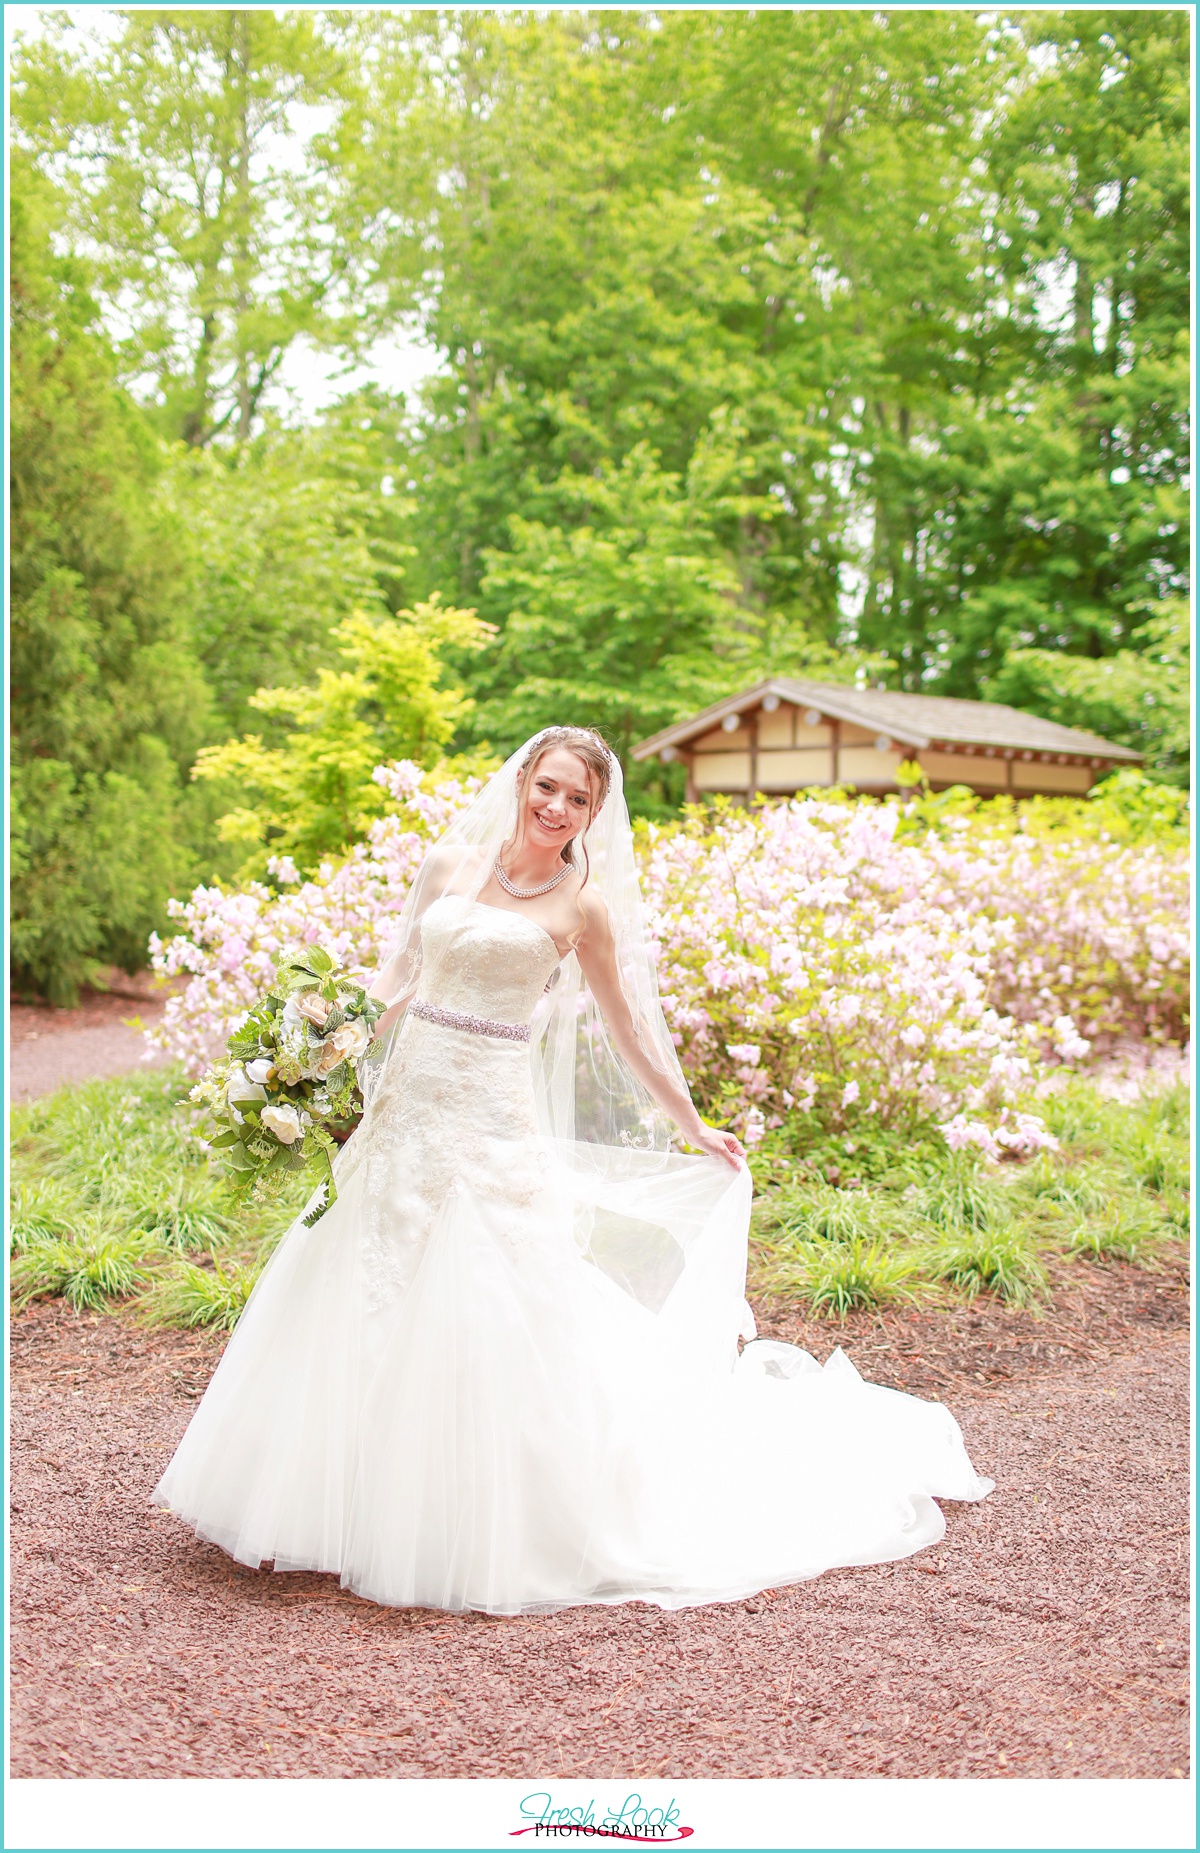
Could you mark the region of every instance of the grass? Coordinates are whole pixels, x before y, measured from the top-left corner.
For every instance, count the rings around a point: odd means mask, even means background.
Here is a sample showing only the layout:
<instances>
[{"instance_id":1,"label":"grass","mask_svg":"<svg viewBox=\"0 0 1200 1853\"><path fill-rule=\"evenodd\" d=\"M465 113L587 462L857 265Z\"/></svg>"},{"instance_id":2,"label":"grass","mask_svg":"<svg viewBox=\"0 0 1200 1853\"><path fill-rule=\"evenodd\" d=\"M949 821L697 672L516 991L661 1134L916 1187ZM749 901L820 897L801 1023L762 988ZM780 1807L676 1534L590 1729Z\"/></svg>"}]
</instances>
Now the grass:
<instances>
[{"instance_id":1,"label":"grass","mask_svg":"<svg viewBox=\"0 0 1200 1853\"><path fill-rule=\"evenodd\" d=\"M997 1173L989 1173L973 1156L959 1152L950 1154L939 1174L914 1189L908 1199L911 1214L936 1230L956 1234L965 1230L979 1232L1003 1230L1012 1220L1010 1192Z\"/></svg>"},{"instance_id":2,"label":"grass","mask_svg":"<svg viewBox=\"0 0 1200 1853\"><path fill-rule=\"evenodd\" d=\"M1169 1245L1186 1237L1190 1228L1189 1173L1190 1094L1182 1082L1129 1106L1109 1099L1078 1077L1061 1092L1035 1104L1060 1142L1060 1150L1021 1164L988 1165L976 1152L945 1153L932 1165L927 1144L915 1150L907 1168L890 1149L887 1164L860 1167L873 1181L848 1189L814 1181L808 1166L761 1191L754 1213L751 1282L760 1291L796 1300L811 1310L836 1315L936 1293L967 1303L984 1294L1013 1306L1037 1305L1050 1299L1050 1264L1060 1260L1123 1261L1154 1268Z\"/></svg>"},{"instance_id":3,"label":"grass","mask_svg":"<svg viewBox=\"0 0 1200 1853\"><path fill-rule=\"evenodd\" d=\"M1075 1078L1061 1092L1037 1104L1062 1146L1028 1163L989 1167L976 1153L940 1153L926 1142L906 1154L893 1135L874 1156L860 1149L853 1187L789 1170L772 1172L754 1207L751 1285L830 1316L938 1295L966 1302L985 1294L1019 1307L1047 1300L1050 1261L1117 1260L1153 1267L1190 1229L1188 1150L1190 1098L1182 1083L1128 1107ZM291 1199L236 1209L201 1145L186 1100L187 1084L177 1070L159 1070L70 1088L14 1112L12 1125L11 1286L15 1305L58 1296L77 1309L127 1307L146 1322L232 1329L276 1241L302 1207L309 1186L301 1178Z\"/></svg>"},{"instance_id":4,"label":"grass","mask_svg":"<svg viewBox=\"0 0 1200 1853\"><path fill-rule=\"evenodd\" d=\"M62 1297L76 1310L101 1310L110 1300L128 1297L145 1284L149 1276L146 1238L136 1234L123 1236L97 1218L89 1225L84 1222L70 1239L55 1238L29 1246L14 1260L10 1276L15 1305L22 1307L40 1297Z\"/></svg>"},{"instance_id":5,"label":"grass","mask_svg":"<svg viewBox=\"0 0 1200 1853\"><path fill-rule=\"evenodd\" d=\"M913 1280L915 1262L908 1254L882 1241L855 1237L848 1241L798 1243L776 1254L771 1265L760 1273L760 1283L770 1292L802 1299L814 1310L843 1316L847 1312L915 1298L919 1291Z\"/></svg>"},{"instance_id":6,"label":"grass","mask_svg":"<svg viewBox=\"0 0 1200 1853\"><path fill-rule=\"evenodd\" d=\"M1030 1238L1014 1227L1001 1231L974 1228L947 1236L930 1250L924 1265L931 1279L948 1284L968 1303L985 1289L1011 1306L1023 1306L1049 1296L1049 1281L1046 1268Z\"/></svg>"},{"instance_id":7,"label":"grass","mask_svg":"<svg viewBox=\"0 0 1200 1853\"><path fill-rule=\"evenodd\" d=\"M61 1297L78 1310L101 1310L125 1303L151 1323L232 1328L268 1255L303 1203L307 1190L302 1179L289 1199L247 1209L232 1206L227 1187L213 1171L186 1102L188 1084L178 1070L160 1070L70 1087L12 1113L11 1292L18 1308L41 1298Z\"/></svg>"},{"instance_id":8,"label":"grass","mask_svg":"<svg viewBox=\"0 0 1200 1853\"><path fill-rule=\"evenodd\" d=\"M227 1270L214 1261L209 1268L186 1262L156 1279L140 1297L136 1310L143 1321L150 1324L169 1324L187 1327L211 1326L232 1331L256 1282L258 1270L252 1266L242 1267L233 1264Z\"/></svg>"}]
</instances>

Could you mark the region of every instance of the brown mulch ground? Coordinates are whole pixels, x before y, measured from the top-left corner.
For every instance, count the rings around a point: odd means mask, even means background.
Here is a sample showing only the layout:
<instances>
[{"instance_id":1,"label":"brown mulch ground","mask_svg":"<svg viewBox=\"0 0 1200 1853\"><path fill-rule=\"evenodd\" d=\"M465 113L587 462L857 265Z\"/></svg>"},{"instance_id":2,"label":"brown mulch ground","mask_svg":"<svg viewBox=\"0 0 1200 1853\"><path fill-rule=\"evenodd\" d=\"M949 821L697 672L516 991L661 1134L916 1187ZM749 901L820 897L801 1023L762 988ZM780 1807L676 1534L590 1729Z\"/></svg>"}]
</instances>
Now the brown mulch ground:
<instances>
[{"instance_id":1,"label":"brown mulch ground","mask_svg":"<svg viewBox=\"0 0 1200 1853\"><path fill-rule=\"evenodd\" d=\"M960 1419L974 1463L999 1483L982 1506L950 1505L945 1543L903 1564L841 1571L747 1602L668 1614L638 1605L511 1620L382 1609L341 1592L333 1579L246 1571L146 1503L220 1351L211 1336L137 1329L115 1318L78 1318L51 1304L13 1322L12 1774L19 1777L868 1777L1166 1777L1187 1775L1188 1399L1187 1287L1181 1272L1076 1265L1063 1277L1052 1317L995 1309L890 1314L815 1325L764 1305L762 1331L801 1340L824 1359L838 1338L868 1377L946 1399Z\"/></svg>"}]
</instances>

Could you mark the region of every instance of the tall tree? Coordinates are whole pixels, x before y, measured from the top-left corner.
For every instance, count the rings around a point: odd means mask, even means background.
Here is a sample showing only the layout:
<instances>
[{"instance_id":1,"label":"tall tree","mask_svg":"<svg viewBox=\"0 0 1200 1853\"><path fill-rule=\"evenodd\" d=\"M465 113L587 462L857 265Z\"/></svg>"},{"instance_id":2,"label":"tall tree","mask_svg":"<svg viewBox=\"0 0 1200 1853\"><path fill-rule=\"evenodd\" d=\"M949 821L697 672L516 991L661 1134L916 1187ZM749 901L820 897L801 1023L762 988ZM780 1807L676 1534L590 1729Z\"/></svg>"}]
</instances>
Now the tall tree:
<instances>
[{"instance_id":1,"label":"tall tree","mask_svg":"<svg viewBox=\"0 0 1200 1853\"><path fill-rule=\"evenodd\" d=\"M397 488L396 413L384 398L369 394L345 401L320 422L296 430L268 415L262 430L243 446L218 445L199 452L178 444L171 448L159 484L159 505L183 536L196 652L207 673L222 729L235 734L255 724L250 702L257 689L313 676L334 654L337 625L357 612L381 621L403 604L402 583L415 547L404 535L413 513L410 498Z\"/></svg>"},{"instance_id":2,"label":"tall tree","mask_svg":"<svg viewBox=\"0 0 1200 1853\"><path fill-rule=\"evenodd\" d=\"M1145 600L1177 598L1187 583L1187 532L1184 489L1188 467L1188 21L1182 13L1143 11L1019 15L1010 47L1012 77L981 139L979 262L987 285L984 327L1005 329L1020 366L968 375L920 446L882 446L873 465L887 500L906 509L899 545L864 615L864 636L898 655L906 683L972 696L1013 649L1059 650L1099 658L1144 641Z\"/></svg>"},{"instance_id":3,"label":"tall tree","mask_svg":"<svg viewBox=\"0 0 1200 1853\"><path fill-rule=\"evenodd\" d=\"M189 646L185 572L177 534L152 511L158 449L141 413L114 382L112 357L96 327L97 313L79 260L54 256L54 197L18 153L11 167L11 706L13 879L11 897L11 938L16 985L66 1003L99 964L142 965L147 933L162 921L165 898L196 866L184 778L209 723L208 689Z\"/></svg>"},{"instance_id":4,"label":"tall tree","mask_svg":"<svg viewBox=\"0 0 1200 1853\"><path fill-rule=\"evenodd\" d=\"M508 572L505 553L527 554L531 522L549 533L603 525L605 496L578 492L645 446L697 503L703 452L721 454L720 487L703 506L706 556L734 623L891 656L904 685L976 693L1010 646L1109 651L1132 639L1142 599L1177 593L1183 561L1180 488L1185 429L1186 37L1181 16L1044 14L994 24L966 15L823 12L811 15L387 16L375 22L374 102L344 150L373 298L384 321L414 314L447 357L412 431L419 579L479 599L499 625L529 611L528 559ZM507 728L528 705L513 698L521 651L503 647L483 670L478 724ZM592 614L576 640L579 677L606 622L558 548L554 601ZM693 695L667 611L664 649L681 708ZM707 663L736 677L744 659L710 634ZM557 619L558 689L571 679Z\"/></svg>"},{"instance_id":5,"label":"tall tree","mask_svg":"<svg viewBox=\"0 0 1200 1853\"><path fill-rule=\"evenodd\" d=\"M473 600L514 637L480 673L478 722L503 742L532 715L527 683L561 704L573 684L596 712L621 713L620 732L648 730L714 684L744 674L756 635L828 647L840 632L840 578L849 560L848 431L861 417L854 390L866 366L914 374L936 338L953 346L956 306L972 295L953 269L962 211L947 181L971 159L970 114L982 82L983 32L822 14L819 19L456 15L450 30L426 16L380 24L374 104L347 159L368 236L365 253L385 318L416 312L449 360L415 425L411 468L420 515L419 572ZM679 517L704 544L694 597L655 604L657 543L630 514L627 493L656 469L687 498ZM632 697L619 676L604 697L597 648L612 666L625 661L632 608L609 569L605 599L595 569L604 549L636 581L661 633L650 660L669 666ZM893 332L863 334L864 301L886 292ZM531 581L531 547L557 575L540 599ZM553 671L543 649L538 608L554 632ZM899 378L891 397L919 391Z\"/></svg>"},{"instance_id":6,"label":"tall tree","mask_svg":"<svg viewBox=\"0 0 1200 1853\"><path fill-rule=\"evenodd\" d=\"M246 441L286 353L300 335L319 335L327 328L339 279L338 242L329 223L330 175L336 165L337 122L354 88L346 60L310 12L242 9L163 9L120 11L121 31L97 50L82 47L68 15L56 15L47 34L19 47L14 65L13 118L16 135L69 189L68 235L94 255L95 287L113 329L124 329L118 348L123 375L142 387L164 432L200 447L227 433Z\"/></svg>"}]
</instances>

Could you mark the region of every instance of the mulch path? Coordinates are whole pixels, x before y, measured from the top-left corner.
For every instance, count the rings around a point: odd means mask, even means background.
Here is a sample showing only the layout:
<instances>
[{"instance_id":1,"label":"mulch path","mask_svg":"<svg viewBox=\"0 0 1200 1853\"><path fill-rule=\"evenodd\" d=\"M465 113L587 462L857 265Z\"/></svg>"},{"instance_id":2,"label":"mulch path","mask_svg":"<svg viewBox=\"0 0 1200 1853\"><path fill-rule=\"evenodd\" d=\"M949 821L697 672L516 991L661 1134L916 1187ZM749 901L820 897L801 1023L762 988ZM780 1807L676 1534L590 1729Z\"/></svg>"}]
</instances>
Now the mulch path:
<instances>
[{"instance_id":1,"label":"mulch path","mask_svg":"<svg viewBox=\"0 0 1200 1853\"><path fill-rule=\"evenodd\" d=\"M211 1335L142 1330L119 1318L77 1317L51 1303L13 1321L12 1774L19 1777L1106 1777L1178 1777L1188 1774L1188 1299L1183 1271L1078 1264L1063 1276L1053 1314L1042 1319L989 1306L812 1323L764 1304L762 1331L805 1341L823 1359L839 1340L867 1377L945 1398L960 1420L974 1464L999 1484L983 1505L948 1505L944 1543L902 1564L844 1570L746 1602L668 1613L637 1604L510 1620L379 1608L341 1591L332 1578L245 1570L146 1503L221 1350Z\"/></svg>"},{"instance_id":2,"label":"mulch path","mask_svg":"<svg viewBox=\"0 0 1200 1853\"><path fill-rule=\"evenodd\" d=\"M148 974L114 974L114 989L105 992L85 991L78 1006L70 1009L41 1004L12 1004L9 1013L9 1067L10 1099L20 1104L53 1092L65 1085L112 1076L145 1066L160 1066L171 1059L163 1050L149 1050L140 1029L132 1026L135 1020L150 1028L162 1015L166 993L156 988Z\"/></svg>"}]
</instances>

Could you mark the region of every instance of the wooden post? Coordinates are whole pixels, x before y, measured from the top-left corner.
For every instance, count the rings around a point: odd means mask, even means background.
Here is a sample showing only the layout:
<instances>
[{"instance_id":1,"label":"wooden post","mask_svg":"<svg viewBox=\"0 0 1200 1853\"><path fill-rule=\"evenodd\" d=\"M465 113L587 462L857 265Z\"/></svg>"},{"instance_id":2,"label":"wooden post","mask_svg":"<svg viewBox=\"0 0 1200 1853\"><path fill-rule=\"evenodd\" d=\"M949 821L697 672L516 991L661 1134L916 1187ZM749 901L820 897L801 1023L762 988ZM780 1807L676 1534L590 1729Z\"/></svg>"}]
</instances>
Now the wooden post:
<instances>
[{"instance_id":1,"label":"wooden post","mask_svg":"<svg viewBox=\"0 0 1200 1853\"><path fill-rule=\"evenodd\" d=\"M832 784L836 786L840 783L840 720L834 719L830 721L831 733L831 758Z\"/></svg>"},{"instance_id":2,"label":"wooden post","mask_svg":"<svg viewBox=\"0 0 1200 1853\"><path fill-rule=\"evenodd\" d=\"M747 810L753 808L758 782L758 715L756 711L749 723L750 738L749 751L749 789L747 795Z\"/></svg>"},{"instance_id":3,"label":"wooden post","mask_svg":"<svg viewBox=\"0 0 1200 1853\"><path fill-rule=\"evenodd\" d=\"M690 750L685 750L682 755L685 767L685 804L696 804L699 800L699 796L694 782L693 775L694 755Z\"/></svg>"}]
</instances>

